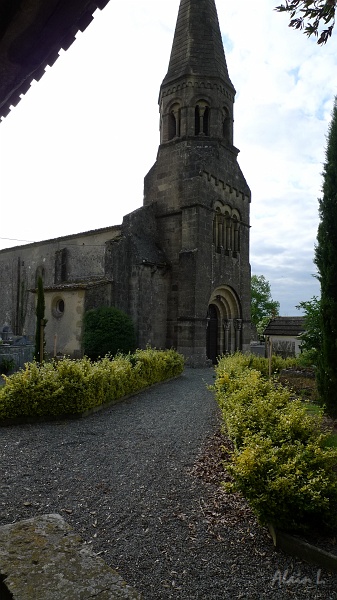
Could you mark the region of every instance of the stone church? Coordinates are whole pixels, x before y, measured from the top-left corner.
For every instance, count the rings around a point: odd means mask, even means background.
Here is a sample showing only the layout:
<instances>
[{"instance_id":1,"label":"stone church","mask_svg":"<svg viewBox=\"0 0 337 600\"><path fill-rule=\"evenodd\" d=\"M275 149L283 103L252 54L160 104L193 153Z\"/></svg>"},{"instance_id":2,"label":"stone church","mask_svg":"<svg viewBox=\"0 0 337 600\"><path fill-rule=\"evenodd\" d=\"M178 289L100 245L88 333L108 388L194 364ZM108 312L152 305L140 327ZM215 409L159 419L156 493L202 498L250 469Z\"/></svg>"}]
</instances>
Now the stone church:
<instances>
[{"instance_id":1,"label":"stone church","mask_svg":"<svg viewBox=\"0 0 337 600\"><path fill-rule=\"evenodd\" d=\"M156 162L145 177L143 206L124 217L122 224L0 251L0 323L10 327L15 336L34 336L37 277L41 275L44 283L46 310L46 351L52 355L58 353L79 357L83 354L82 341L83 315L88 309L101 306L114 306L130 314L136 329L139 347L150 345L160 348L177 348L191 365L201 365L223 353L249 349L250 331L249 213L251 193L237 161L238 151L233 142L233 110L235 90L229 77L214 0L181 0L168 69L159 90L160 140Z\"/></svg>"}]
</instances>

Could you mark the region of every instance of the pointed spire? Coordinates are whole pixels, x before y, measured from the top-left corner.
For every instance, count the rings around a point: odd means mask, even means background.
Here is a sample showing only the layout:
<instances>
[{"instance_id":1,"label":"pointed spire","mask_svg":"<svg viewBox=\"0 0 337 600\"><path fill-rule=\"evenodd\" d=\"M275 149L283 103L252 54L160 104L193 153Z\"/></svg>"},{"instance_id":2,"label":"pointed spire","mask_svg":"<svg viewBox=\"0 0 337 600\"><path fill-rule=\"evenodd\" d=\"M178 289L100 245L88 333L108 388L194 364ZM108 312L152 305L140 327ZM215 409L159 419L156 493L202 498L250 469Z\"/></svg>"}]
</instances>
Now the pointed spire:
<instances>
[{"instance_id":1,"label":"pointed spire","mask_svg":"<svg viewBox=\"0 0 337 600\"><path fill-rule=\"evenodd\" d=\"M215 0L181 0L179 10L170 60L167 74L162 84L166 84L187 75L191 75L220 78L232 87L232 83L229 78L215 2Z\"/></svg>"}]
</instances>

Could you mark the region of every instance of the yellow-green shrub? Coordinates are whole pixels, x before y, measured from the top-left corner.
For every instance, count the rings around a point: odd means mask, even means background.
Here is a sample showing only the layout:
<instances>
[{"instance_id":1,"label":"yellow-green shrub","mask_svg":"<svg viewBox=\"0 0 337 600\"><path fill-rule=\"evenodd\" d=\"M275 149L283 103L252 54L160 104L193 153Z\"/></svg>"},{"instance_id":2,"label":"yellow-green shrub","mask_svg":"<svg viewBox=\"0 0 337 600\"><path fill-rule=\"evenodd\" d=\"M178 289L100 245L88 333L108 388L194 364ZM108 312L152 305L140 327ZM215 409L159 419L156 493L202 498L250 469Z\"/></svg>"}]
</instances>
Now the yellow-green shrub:
<instances>
[{"instance_id":1,"label":"yellow-green shrub","mask_svg":"<svg viewBox=\"0 0 337 600\"><path fill-rule=\"evenodd\" d=\"M148 348L143 351L138 349L134 355L118 355L112 361L108 356L97 362L92 362L87 358L80 360L72 360L68 358L40 365L34 362L26 364L24 369L5 379L6 383L0 390L0 420L27 417L40 417L79 414L104 404L112 402L153 384L178 375L184 370L184 358L173 350L159 351Z\"/></svg>"},{"instance_id":2,"label":"yellow-green shrub","mask_svg":"<svg viewBox=\"0 0 337 600\"><path fill-rule=\"evenodd\" d=\"M337 458L337 451L322 448L320 438L313 439L304 443L296 441L279 445L274 443L272 439L263 435L256 434L249 438L239 452L234 452L228 468L234 479L233 488L240 491L248 501L262 524L272 523L279 528L290 531L305 529L312 525L317 526L336 527L337 493L337 482L334 469Z\"/></svg>"},{"instance_id":3,"label":"yellow-green shrub","mask_svg":"<svg viewBox=\"0 0 337 600\"><path fill-rule=\"evenodd\" d=\"M270 437L276 443L288 442L295 439L304 441L316 436L320 423L320 415L315 420L310 417L305 408L299 400L291 399L291 393L287 388L276 386L274 381L265 379L259 371L245 369L240 373L230 377L226 374L220 376L216 381L217 397L222 410L222 414L228 434L238 449L245 442L245 438L257 433Z\"/></svg>"},{"instance_id":4,"label":"yellow-green shrub","mask_svg":"<svg viewBox=\"0 0 337 600\"><path fill-rule=\"evenodd\" d=\"M147 348L146 350L138 350L133 354L134 359L138 365L139 371L142 377L147 381L147 385L173 377L178 373L182 372L184 365L184 358L173 349L162 351L151 348Z\"/></svg>"},{"instance_id":5,"label":"yellow-green shrub","mask_svg":"<svg viewBox=\"0 0 337 600\"><path fill-rule=\"evenodd\" d=\"M239 352L234 353L234 354L220 358L220 359L216 368L217 373L224 372L233 371L233 373L241 371L245 368L252 369L258 371L264 376L268 376L269 372L269 359L252 354L243 354ZM283 359L282 357L272 354L271 369L272 374L278 374L281 370L295 367L298 363L297 358L289 358Z\"/></svg>"},{"instance_id":6,"label":"yellow-green shrub","mask_svg":"<svg viewBox=\"0 0 337 600\"><path fill-rule=\"evenodd\" d=\"M217 367L214 388L221 409L225 427L234 444L234 450L228 468L234 478L233 488L241 491L250 503L262 523L272 522L279 527L290 530L305 528L315 519L323 524L337 526L337 480L335 470L337 463L337 451L325 447L326 436L321 435L322 414L309 415L301 402L293 398L291 392L274 380L266 379L262 374L265 370L262 363L262 372L256 368L259 364L251 356L238 354L221 359ZM284 368L284 361L278 364L278 368Z\"/></svg>"}]
</instances>

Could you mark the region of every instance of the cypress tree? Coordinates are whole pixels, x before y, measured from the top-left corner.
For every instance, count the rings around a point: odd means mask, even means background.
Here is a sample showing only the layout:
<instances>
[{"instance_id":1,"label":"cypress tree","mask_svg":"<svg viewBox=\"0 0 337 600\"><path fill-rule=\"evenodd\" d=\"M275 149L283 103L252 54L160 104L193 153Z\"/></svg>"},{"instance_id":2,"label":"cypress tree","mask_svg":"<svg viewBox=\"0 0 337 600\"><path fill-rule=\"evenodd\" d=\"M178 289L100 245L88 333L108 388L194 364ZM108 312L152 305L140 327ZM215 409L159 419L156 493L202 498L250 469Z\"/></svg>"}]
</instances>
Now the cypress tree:
<instances>
[{"instance_id":1,"label":"cypress tree","mask_svg":"<svg viewBox=\"0 0 337 600\"><path fill-rule=\"evenodd\" d=\"M337 96L335 99L327 140L327 144L323 174L322 197L319 201L319 222L315 252L315 262L317 267L321 290L320 322L322 337L322 344L317 363L317 382L320 398L330 416L337 417Z\"/></svg>"},{"instance_id":2,"label":"cypress tree","mask_svg":"<svg viewBox=\"0 0 337 600\"><path fill-rule=\"evenodd\" d=\"M42 277L40 276L37 283L37 294L36 317L36 322L35 345L35 352L34 356L36 361L41 363L43 360L43 356L41 356L41 326L45 327L46 321L44 317L45 313L45 303L43 283ZM44 345L44 330L43 332L43 347Z\"/></svg>"}]
</instances>

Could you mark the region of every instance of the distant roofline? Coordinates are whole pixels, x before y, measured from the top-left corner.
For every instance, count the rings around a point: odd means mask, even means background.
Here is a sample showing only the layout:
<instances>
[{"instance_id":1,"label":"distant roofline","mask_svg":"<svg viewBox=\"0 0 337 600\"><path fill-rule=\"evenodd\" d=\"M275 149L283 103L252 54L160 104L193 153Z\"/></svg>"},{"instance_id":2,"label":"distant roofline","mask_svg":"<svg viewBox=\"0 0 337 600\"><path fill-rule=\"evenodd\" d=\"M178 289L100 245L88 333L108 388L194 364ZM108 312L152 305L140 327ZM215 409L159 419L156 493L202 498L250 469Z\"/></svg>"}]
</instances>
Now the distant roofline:
<instances>
[{"instance_id":1,"label":"distant roofline","mask_svg":"<svg viewBox=\"0 0 337 600\"><path fill-rule=\"evenodd\" d=\"M25 248L63 241L71 239L78 238L82 236L91 236L115 230L118 230L122 228L121 224L117 225L109 226L108 227L77 233L71 234L64 236L42 240L37 242L33 242L26 244L21 244L16 246L12 246L8 248L1 249L0 254L8 252L11 252L16 249Z\"/></svg>"}]
</instances>

